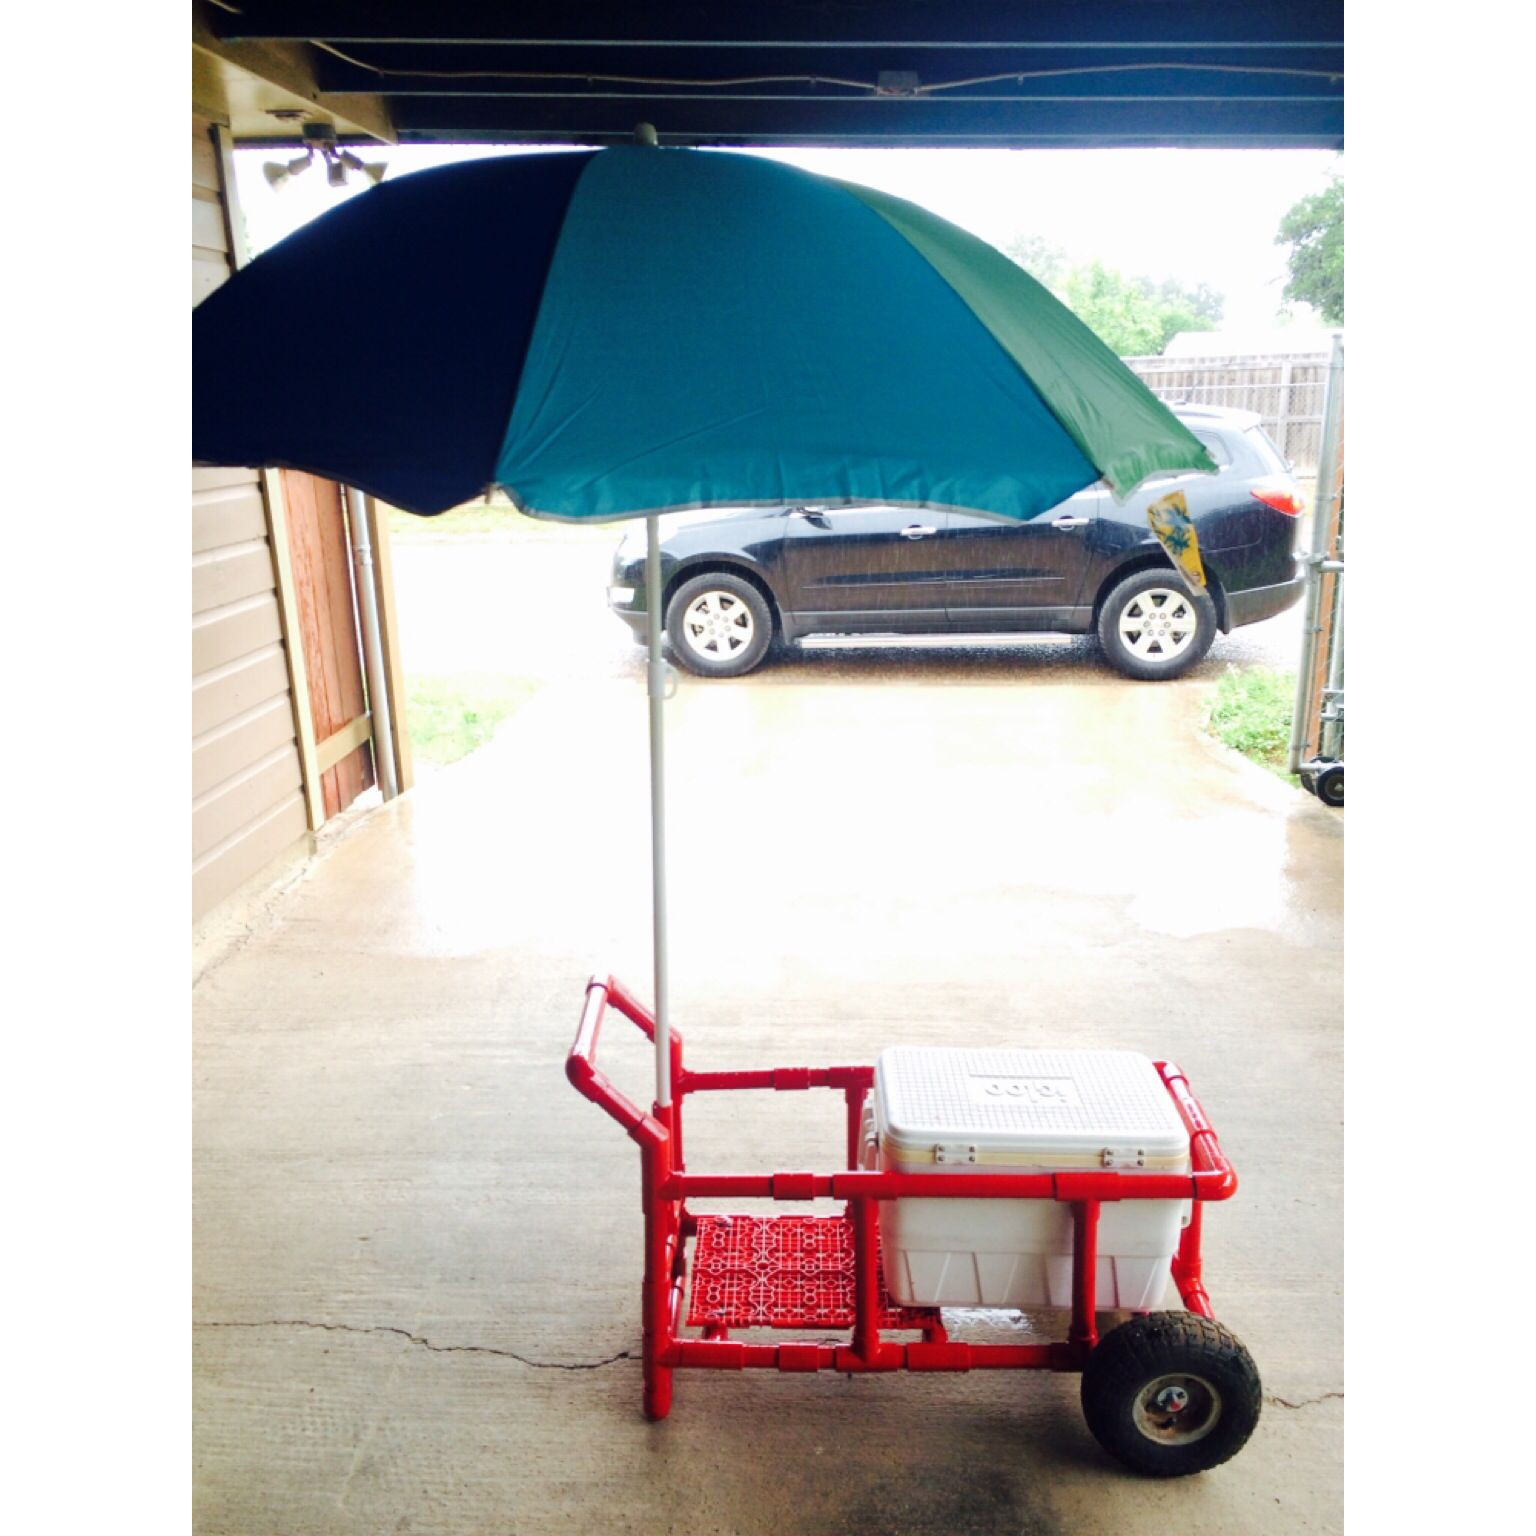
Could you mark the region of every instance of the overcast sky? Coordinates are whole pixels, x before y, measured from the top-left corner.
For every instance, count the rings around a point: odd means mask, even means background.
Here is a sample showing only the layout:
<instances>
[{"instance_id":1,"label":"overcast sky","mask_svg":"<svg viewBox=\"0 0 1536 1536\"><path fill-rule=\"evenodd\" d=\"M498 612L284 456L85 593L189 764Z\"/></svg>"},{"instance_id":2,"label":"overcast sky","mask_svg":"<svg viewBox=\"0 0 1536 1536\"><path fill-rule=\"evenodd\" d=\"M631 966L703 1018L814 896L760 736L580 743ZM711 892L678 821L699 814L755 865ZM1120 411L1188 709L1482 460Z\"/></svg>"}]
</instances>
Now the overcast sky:
<instances>
[{"instance_id":1,"label":"overcast sky","mask_svg":"<svg viewBox=\"0 0 1536 1536\"><path fill-rule=\"evenodd\" d=\"M869 185L921 204L1001 248L1018 236L1038 235L1079 259L1097 258L1129 274L1207 284L1225 295L1224 329L1261 329L1276 325L1285 273L1285 251L1273 243L1281 217L1299 198L1323 187L1342 157L1326 151L1125 149L1119 150L797 149L766 151L772 158ZM261 174L264 161L291 155L244 149L236 155L239 190L251 239L260 250L353 192L330 189L313 167L274 193ZM511 152L505 147L406 146L361 151L365 160L387 159L391 177L457 160ZM1313 319L1303 306L1296 323Z\"/></svg>"}]
</instances>

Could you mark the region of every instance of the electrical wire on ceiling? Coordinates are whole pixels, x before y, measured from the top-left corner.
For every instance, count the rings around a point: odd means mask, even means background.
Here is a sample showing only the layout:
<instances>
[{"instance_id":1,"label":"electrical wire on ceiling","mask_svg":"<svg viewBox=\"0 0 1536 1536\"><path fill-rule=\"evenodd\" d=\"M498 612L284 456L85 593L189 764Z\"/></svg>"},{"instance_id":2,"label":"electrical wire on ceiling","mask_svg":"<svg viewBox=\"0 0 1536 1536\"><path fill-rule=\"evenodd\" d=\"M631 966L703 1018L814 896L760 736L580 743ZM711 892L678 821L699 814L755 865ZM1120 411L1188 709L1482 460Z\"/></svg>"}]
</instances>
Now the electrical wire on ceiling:
<instances>
[{"instance_id":1,"label":"electrical wire on ceiling","mask_svg":"<svg viewBox=\"0 0 1536 1536\"><path fill-rule=\"evenodd\" d=\"M563 81L635 86L727 89L756 85L823 85L867 92L874 96L912 99L983 85L1071 77L1158 71L1193 72L1204 74L1281 76L1341 83L1343 72L1268 66L1181 62L1143 62L1077 66L1027 71L1009 71L954 80L891 87L880 82L814 74L788 74L709 78L660 77L581 71L399 69L376 65L352 56L322 40L311 39L313 47L382 78L460 79Z\"/></svg>"}]
</instances>

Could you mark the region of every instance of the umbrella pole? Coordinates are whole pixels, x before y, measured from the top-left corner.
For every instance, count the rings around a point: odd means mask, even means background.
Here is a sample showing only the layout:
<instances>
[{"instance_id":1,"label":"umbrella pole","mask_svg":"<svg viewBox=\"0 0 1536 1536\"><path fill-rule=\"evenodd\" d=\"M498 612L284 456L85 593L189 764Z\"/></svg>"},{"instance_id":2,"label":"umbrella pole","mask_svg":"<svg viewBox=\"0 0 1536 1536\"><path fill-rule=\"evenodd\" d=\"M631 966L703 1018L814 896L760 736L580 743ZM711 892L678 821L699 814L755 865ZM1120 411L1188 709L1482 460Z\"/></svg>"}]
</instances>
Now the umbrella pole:
<instances>
[{"instance_id":1,"label":"umbrella pole","mask_svg":"<svg viewBox=\"0 0 1536 1536\"><path fill-rule=\"evenodd\" d=\"M658 516L653 514L646 517L647 547L645 576L647 619L647 685L649 714L651 823L652 835L653 975L655 1034L656 1103L661 1106L671 1105L670 1054L670 1015L668 997L666 894L665 884L664 719L666 668L661 654L662 614Z\"/></svg>"}]
</instances>

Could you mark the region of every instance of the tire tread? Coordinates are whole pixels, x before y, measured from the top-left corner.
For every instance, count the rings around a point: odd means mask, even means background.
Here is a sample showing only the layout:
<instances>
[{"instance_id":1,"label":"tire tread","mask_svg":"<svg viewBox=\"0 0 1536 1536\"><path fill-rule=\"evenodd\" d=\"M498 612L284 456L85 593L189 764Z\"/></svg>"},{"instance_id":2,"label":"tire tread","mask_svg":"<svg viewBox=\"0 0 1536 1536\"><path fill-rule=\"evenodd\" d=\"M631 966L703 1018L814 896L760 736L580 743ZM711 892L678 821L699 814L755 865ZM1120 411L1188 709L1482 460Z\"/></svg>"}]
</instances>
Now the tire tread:
<instances>
[{"instance_id":1,"label":"tire tread","mask_svg":"<svg viewBox=\"0 0 1536 1536\"><path fill-rule=\"evenodd\" d=\"M1220 1465L1238 1452L1253 1432L1262 1411L1262 1383L1251 1356L1236 1336L1216 1321L1184 1311L1144 1314L1109 1332L1089 1357L1082 1379L1082 1404L1087 1425L1107 1451L1135 1471L1152 1476L1183 1476ZM1129 1408L1148 1379L1174 1371L1185 1371L1211 1379L1222 1395L1222 1419L1205 1438L1180 1446L1156 1446L1135 1428Z\"/></svg>"}]
</instances>

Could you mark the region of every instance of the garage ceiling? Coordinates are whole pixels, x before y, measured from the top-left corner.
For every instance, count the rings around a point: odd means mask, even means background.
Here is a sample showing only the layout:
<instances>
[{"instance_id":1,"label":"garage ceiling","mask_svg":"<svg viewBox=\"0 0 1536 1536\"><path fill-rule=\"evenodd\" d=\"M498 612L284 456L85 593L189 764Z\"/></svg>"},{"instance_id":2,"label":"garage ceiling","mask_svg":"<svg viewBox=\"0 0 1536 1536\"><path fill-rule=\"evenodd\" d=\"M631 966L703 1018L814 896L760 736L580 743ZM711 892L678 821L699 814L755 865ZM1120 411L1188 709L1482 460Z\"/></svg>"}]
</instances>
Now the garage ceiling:
<instances>
[{"instance_id":1,"label":"garage ceiling","mask_svg":"<svg viewBox=\"0 0 1536 1536\"><path fill-rule=\"evenodd\" d=\"M291 142L299 119L334 122L343 136L398 142L607 143L628 138L637 120L653 121L667 144L1045 147L1143 145L1334 148L1343 147L1343 0L1305 0L1249 6L1221 0L1044 0L1028 4L879 3L875 0L762 0L758 3L682 3L678 0L536 0L519 4L469 0L198 0L193 21L195 92L227 116L238 140Z\"/></svg>"}]
</instances>

